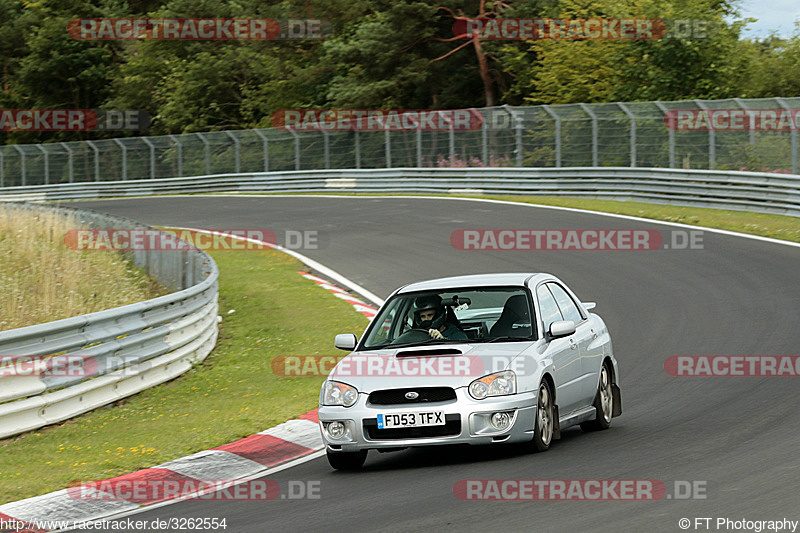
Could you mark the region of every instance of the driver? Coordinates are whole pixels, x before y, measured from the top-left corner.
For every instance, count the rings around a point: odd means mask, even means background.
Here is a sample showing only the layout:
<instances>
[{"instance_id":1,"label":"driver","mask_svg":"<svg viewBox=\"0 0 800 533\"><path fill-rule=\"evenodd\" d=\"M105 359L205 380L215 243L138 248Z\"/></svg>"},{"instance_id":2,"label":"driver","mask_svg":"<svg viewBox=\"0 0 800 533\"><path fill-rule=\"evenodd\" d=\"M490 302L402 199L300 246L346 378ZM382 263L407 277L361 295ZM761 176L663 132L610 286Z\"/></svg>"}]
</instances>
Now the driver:
<instances>
[{"instance_id":1,"label":"driver","mask_svg":"<svg viewBox=\"0 0 800 533\"><path fill-rule=\"evenodd\" d=\"M442 299L437 295L430 295L428 296L421 296L416 299L414 303L414 328L428 330L428 334L434 339L442 339L442 338L467 340L468 336L453 324L446 321L446 313L442 303Z\"/></svg>"}]
</instances>

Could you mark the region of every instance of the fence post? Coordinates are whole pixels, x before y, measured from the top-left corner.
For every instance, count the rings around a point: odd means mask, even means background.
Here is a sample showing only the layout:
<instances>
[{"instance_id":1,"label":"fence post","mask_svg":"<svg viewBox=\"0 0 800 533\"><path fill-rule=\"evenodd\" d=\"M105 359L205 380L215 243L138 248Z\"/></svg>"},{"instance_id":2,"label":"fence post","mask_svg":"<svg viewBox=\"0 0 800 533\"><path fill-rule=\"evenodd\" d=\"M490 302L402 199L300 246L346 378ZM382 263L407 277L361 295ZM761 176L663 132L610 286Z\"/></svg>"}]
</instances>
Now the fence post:
<instances>
[{"instance_id":1,"label":"fence post","mask_svg":"<svg viewBox=\"0 0 800 533\"><path fill-rule=\"evenodd\" d=\"M4 151L4 147L0 146L0 188L4 188L4 160L5 156Z\"/></svg>"},{"instance_id":2,"label":"fence post","mask_svg":"<svg viewBox=\"0 0 800 533\"><path fill-rule=\"evenodd\" d=\"M385 129L385 148L386 168L391 168L391 146L390 133L388 129Z\"/></svg>"},{"instance_id":3,"label":"fence post","mask_svg":"<svg viewBox=\"0 0 800 533\"><path fill-rule=\"evenodd\" d=\"M731 99L742 109L749 112L750 108L743 101L741 98L735 98ZM753 127L749 127L749 144L754 145L756 141L755 134L755 130ZM752 118L749 119L752 121Z\"/></svg>"},{"instance_id":4,"label":"fence post","mask_svg":"<svg viewBox=\"0 0 800 533\"><path fill-rule=\"evenodd\" d=\"M240 142L237 137L233 135L231 131L226 130L225 133L233 140L234 144L235 173L240 173L241 169L241 161L240 146Z\"/></svg>"},{"instance_id":5,"label":"fence post","mask_svg":"<svg viewBox=\"0 0 800 533\"><path fill-rule=\"evenodd\" d=\"M122 154L122 165L121 163L122 171L122 179L127 181L127 149L123 143L118 139L112 139L121 148Z\"/></svg>"},{"instance_id":6,"label":"fence post","mask_svg":"<svg viewBox=\"0 0 800 533\"><path fill-rule=\"evenodd\" d=\"M21 155L21 185L24 186L26 185L26 162L25 153L23 149L18 145L14 145L14 147Z\"/></svg>"},{"instance_id":7,"label":"fence post","mask_svg":"<svg viewBox=\"0 0 800 533\"><path fill-rule=\"evenodd\" d=\"M516 161L517 167L521 167L523 160L522 118L520 118L516 112L507 104L502 106L510 116L514 122L515 131Z\"/></svg>"},{"instance_id":8,"label":"fence post","mask_svg":"<svg viewBox=\"0 0 800 533\"><path fill-rule=\"evenodd\" d=\"M49 157L48 153L40 143L35 145L44 155L44 163L45 185L49 184Z\"/></svg>"},{"instance_id":9,"label":"fence post","mask_svg":"<svg viewBox=\"0 0 800 533\"><path fill-rule=\"evenodd\" d=\"M791 146L792 168L792 174L800 174L800 170L798 167L798 130L794 128L790 131L791 139ZM776 98L776 100L781 107L786 110L792 110L786 103L783 98ZM795 115L796 120L800 115Z\"/></svg>"},{"instance_id":10,"label":"fence post","mask_svg":"<svg viewBox=\"0 0 800 533\"><path fill-rule=\"evenodd\" d=\"M592 167L599 167L598 140L598 120L596 115L587 104L580 103L580 106L588 116L589 115L592 121Z\"/></svg>"},{"instance_id":11,"label":"fence post","mask_svg":"<svg viewBox=\"0 0 800 533\"><path fill-rule=\"evenodd\" d=\"M713 128L709 128L708 134L709 152L709 162L708 167L711 171L715 166L716 159L715 140L715 130ZM699 100L692 100L700 109L705 111L709 111L709 110L705 103Z\"/></svg>"},{"instance_id":12,"label":"fence post","mask_svg":"<svg viewBox=\"0 0 800 533\"><path fill-rule=\"evenodd\" d=\"M542 105L543 109L555 120L555 150L556 154L555 167L562 167L562 153L561 130L561 117L551 109L550 105Z\"/></svg>"},{"instance_id":13,"label":"fence post","mask_svg":"<svg viewBox=\"0 0 800 533\"><path fill-rule=\"evenodd\" d=\"M74 178L73 154L73 152L66 142L61 142L62 147L67 151L68 155L68 175L69 183L72 183Z\"/></svg>"},{"instance_id":14,"label":"fence post","mask_svg":"<svg viewBox=\"0 0 800 533\"><path fill-rule=\"evenodd\" d=\"M176 145L177 165L177 169L178 177L183 177L182 158L182 145L178 139L175 135L170 134L169 137Z\"/></svg>"},{"instance_id":15,"label":"fence post","mask_svg":"<svg viewBox=\"0 0 800 533\"><path fill-rule=\"evenodd\" d=\"M636 133L636 127L637 127L635 115L630 110L624 103L618 102L618 106L626 113L630 120L631 131L630 138L630 167L636 167L637 163L637 151L636 142L637 138Z\"/></svg>"},{"instance_id":16,"label":"fence post","mask_svg":"<svg viewBox=\"0 0 800 533\"><path fill-rule=\"evenodd\" d=\"M146 137L139 137L145 144L147 144L150 149L150 175L151 179L155 179L155 147L150 140Z\"/></svg>"},{"instance_id":17,"label":"fence post","mask_svg":"<svg viewBox=\"0 0 800 533\"><path fill-rule=\"evenodd\" d=\"M674 127L669 127L668 123L669 155L669 168L676 168L675 161L675 132ZM662 121L666 117L669 110L666 107L663 103L659 101L654 101L655 105L661 110L663 114Z\"/></svg>"},{"instance_id":18,"label":"fence post","mask_svg":"<svg viewBox=\"0 0 800 533\"><path fill-rule=\"evenodd\" d=\"M264 169L265 173L269 171L269 158L268 143L268 139L261 131L257 129L252 130L262 139L263 143L263 149Z\"/></svg>"},{"instance_id":19,"label":"fence post","mask_svg":"<svg viewBox=\"0 0 800 533\"><path fill-rule=\"evenodd\" d=\"M200 138L204 145L205 155L206 176L211 174L210 155L210 146L208 140L199 132L195 134Z\"/></svg>"},{"instance_id":20,"label":"fence post","mask_svg":"<svg viewBox=\"0 0 800 533\"><path fill-rule=\"evenodd\" d=\"M95 181L100 181L99 160L99 150L93 141L86 140L86 143L93 149L94 153L95 178Z\"/></svg>"},{"instance_id":21,"label":"fence post","mask_svg":"<svg viewBox=\"0 0 800 533\"><path fill-rule=\"evenodd\" d=\"M354 131L355 139L355 163L356 169L360 169L361 167L360 139L359 132L358 128Z\"/></svg>"},{"instance_id":22,"label":"fence post","mask_svg":"<svg viewBox=\"0 0 800 533\"><path fill-rule=\"evenodd\" d=\"M292 128L287 130L291 133L295 140L295 170L300 171L300 141L299 136Z\"/></svg>"},{"instance_id":23,"label":"fence post","mask_svg":"<svg viewBox=\"0 0 800 533\"><path fill-rule=\"evenodd\" d=\"M488 134L487 125L487 121L485 117L481 124L481 144L482 148L481 157L484 166L488 166L490 161L489 152Z\"/></svg>"},{"instance_id":24,"label":"fence post","mask_svg":"<svg viewBox=\"0 0 800 533\"><path fill-rule=\"evenodd\" d=\"M324 159L325 169L330 169L330 156L329 137L329 133L325 130L320 130L323 135L324 141Z\"/></svg>"}]
</instances>

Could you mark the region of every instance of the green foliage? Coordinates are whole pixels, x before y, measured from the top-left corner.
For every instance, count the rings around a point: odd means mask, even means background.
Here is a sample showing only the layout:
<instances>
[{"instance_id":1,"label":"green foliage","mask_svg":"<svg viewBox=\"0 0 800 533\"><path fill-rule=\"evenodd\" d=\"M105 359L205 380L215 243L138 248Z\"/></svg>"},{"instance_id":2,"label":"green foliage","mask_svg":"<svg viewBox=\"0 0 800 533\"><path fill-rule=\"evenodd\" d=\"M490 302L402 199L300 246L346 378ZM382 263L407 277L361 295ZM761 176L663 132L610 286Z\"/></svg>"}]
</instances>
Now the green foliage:
<instances>
[{"instance_id":1,"label":"green foliage","mask_svg":"<svg viewBox=\"0 0 800 533\"><path fill-rule=\"evenodd\" d=\"M332 0L323 2L310 0L230 0L6 0L0 4L0 108L40 108L137 109L147 111L154 119L148 135L270 126L270 114L285 108L462 108L484 106L489 96L482 79L476 48L466 41L452 40L454 16L477 17L480 3L466 0ZM663 100L702 98L797 96L800 92L800 31L792 38L771 37L757 42L742 38L743 21L729 22L737 16L731 2L720 0L513 0L485 5L498 17L624 17L707 20L712 27L707 39L668 39L644 41L481 41L487 62L489 90L499 104L521 104ZM80 17L215 17L318 18L332 21L335 32L325 40L246 41L77 41L66 34L67 21ZM74 140L120 136L110 132L12 132L5 134L4 143Z\"/></svg>"}]
</instances>

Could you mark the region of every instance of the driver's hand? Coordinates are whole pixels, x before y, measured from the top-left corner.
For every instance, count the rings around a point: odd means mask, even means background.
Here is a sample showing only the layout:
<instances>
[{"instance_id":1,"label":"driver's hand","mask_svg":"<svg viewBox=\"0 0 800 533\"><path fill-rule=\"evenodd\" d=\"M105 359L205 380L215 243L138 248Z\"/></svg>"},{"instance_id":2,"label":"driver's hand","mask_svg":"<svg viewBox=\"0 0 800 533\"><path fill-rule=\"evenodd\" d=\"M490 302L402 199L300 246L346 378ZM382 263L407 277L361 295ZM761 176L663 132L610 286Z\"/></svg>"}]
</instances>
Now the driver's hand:
<instances>
[{"instance_id":1,"label":"driver's hand","mask_svg":"<svg viewBox=\"0 0 800 533\"><path fill-rule=\"evenodd\" d=\"M439 330L435 329L429 329L428 334L434 339L442 339L443 337L442 333Z\"/></svg>"}]
</instances>

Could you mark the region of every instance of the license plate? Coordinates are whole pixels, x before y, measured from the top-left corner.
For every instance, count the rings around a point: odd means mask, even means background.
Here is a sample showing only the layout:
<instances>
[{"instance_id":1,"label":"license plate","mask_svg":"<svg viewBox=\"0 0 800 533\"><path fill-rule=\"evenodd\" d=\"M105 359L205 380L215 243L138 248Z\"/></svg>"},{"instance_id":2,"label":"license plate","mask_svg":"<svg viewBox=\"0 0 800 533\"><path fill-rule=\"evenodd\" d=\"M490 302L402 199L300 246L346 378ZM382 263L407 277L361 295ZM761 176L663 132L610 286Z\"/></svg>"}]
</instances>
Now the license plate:
<instances>
[{"instance_id":1,"label":"license plate","mask_svg":"<svg viewBox=\"0 0 800 533\"><path fill-rule=\"evenodd\" d=\"M403 413L381 414L377 414L377 423L378 429L401 428L445 425L446 424L444 411L434 411L432 412L417 412Z\"/></svg>"}]
</instances>

